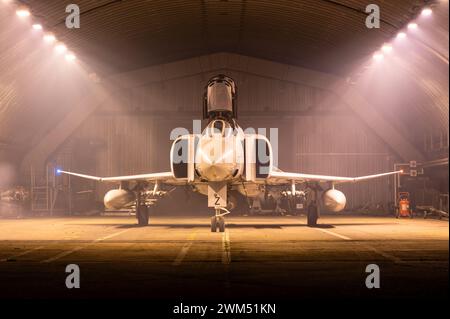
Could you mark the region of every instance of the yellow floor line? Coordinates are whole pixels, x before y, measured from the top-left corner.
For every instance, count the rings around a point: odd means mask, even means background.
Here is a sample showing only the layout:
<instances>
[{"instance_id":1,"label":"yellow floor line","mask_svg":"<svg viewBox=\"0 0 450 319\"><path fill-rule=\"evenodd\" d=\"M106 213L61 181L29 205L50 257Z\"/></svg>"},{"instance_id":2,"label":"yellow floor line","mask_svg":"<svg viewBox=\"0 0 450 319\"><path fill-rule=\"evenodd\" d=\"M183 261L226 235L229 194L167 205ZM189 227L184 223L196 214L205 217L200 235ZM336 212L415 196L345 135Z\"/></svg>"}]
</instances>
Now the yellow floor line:
<instances>
[{"instance_id":1,"label":"yellow floor line","mask_svg":"<svg viewBox=\"0 0 450 319\"><path fill-rule=\"evenodd\" d=\"M231 262L231 254L230 247L231 249L229 234L228 230L224 230L226 231L222 234L222 263L225 264L230 264Z\"/></svg>"}]
</instances>

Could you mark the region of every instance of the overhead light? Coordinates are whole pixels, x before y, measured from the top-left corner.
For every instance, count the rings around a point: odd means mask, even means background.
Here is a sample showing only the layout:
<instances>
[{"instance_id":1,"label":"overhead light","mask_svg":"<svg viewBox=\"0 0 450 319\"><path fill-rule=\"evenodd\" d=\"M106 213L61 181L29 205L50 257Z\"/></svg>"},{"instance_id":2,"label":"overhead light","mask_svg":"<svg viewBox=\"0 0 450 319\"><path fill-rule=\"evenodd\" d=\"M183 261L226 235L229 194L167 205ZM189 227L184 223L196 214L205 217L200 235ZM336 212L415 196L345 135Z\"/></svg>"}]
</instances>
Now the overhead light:
<instances>
[{"instance_id":1,"label":"overhead light","mask_svg":"<svg viewBox=\"0 0 450 319\"><path fill-rule=\"evenodd\" d=\"M409 23L408 25L408 29L413 30L417 29L418 27L417 23L411 22L413 23Z\"/></svg>"},{"instance_id":2,"label":"overhead light","mask_svg":"<svg viewBox=\"0 0 450 319\"><path fill-rule=\"evenodd\" d=\"M65 59L70 62L74 61L76 60L76 56L72 53L70 52L65 55Z\"/></svg>"},{"instance_id":3,"label":"overhead light","mask_svg":"<svg viewBox=\"0 0 450 319\"><path fill-rule=\"evenodd\" d=\"M55 50L59 53L62 53L66 51L67 49L67 47L62 43L60 43L55 46Z\"/></svg>"},{"instance_id":4,"label":"overhead light","mask_svg":"<svg viewBox=\"0 0 450 319\"><path fill-rule=\"evenodd\" d=\"M377 52L373 55L373 59L376 61L380 61L383 60L384 56L382 53L378 52Z\"/></svg>"},{"instance_id":5,"label":"overhead light","mask_svg":"<svg viewBox=\"0 0 450 319\"><path fill-rule=\"evenodd\" d=\"M44 38L44 41L48 43L52 43L56 41L56 37L52 34L50 33L46 33L48 34L45 34L43 38Z\"/></svg>"},{"instance_id":6,"label":"overhead light","mask_svg":"<svg viewBox=\"0 0 450 319\"><path fill-rule=\"evenodd\" d=\"M26 8L20 8L16 10L16 15L20 17L27 17L31 15L30 11Z\"/></svg>"},{"instance_id":7,"label":"overhead light","mask_svg":"<svg viewBox=\"0 0 450 319\"><path fill-rule=\"evenodd\" d=\"M41 24L33 24L32 27L34 30L42 30L43 28Z\"/></svg>"},{"instance_id":8,"label":"overhead light","mask_svg":"<svg viewBox=\"0 0 450 319\"><path fill-rule=\"evenodd\" d=\"M405 32L399 32L396 37L398 39L403 39L407 37L405 36L407 36Z\"/></svg>"},{"instance_id":9,"label":"overhead light","mask_svg":"<svg viewBox=\"0 0 450 319\"><path fill-rule=\"evenodd\" d=\"M424 16L430 16L432 13L432 9L428 7L426 8L425 8L421 11L421 15Z\"/></svg>"},{"instance_id":10,"label":"overhead light","mask_svg":"<svg viewBox=\"0 0 450 319\"><path fill-rule=\"evenodd\" d=\"M393 48L392 49L392 45L388 44L384 44L381 49L383 49L381 50L385 53L389 53L391 52Z\"/></svg>"}]
</instances>

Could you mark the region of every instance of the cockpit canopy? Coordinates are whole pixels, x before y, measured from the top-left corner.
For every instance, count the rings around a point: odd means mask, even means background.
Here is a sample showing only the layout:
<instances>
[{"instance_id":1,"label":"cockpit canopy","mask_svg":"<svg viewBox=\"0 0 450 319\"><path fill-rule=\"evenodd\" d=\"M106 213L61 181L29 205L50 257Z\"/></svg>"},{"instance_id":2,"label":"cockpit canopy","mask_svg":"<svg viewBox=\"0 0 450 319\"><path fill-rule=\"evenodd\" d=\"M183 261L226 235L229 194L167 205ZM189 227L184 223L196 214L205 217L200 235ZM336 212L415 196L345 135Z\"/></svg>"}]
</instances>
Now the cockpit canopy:
<instances>
[{"instance_id":1,"label":"cockpit canopy","mask_svg":"<svg viewBox=\"0 0 450 319\"><path fill-rule=\"evenodd\" d=\"M210 79L207 84L204 99L204 118L213 118L219 115L226 117L236 118L236 87L233 79L224 75L219 75Z\"/></svg>"}]
</instances>

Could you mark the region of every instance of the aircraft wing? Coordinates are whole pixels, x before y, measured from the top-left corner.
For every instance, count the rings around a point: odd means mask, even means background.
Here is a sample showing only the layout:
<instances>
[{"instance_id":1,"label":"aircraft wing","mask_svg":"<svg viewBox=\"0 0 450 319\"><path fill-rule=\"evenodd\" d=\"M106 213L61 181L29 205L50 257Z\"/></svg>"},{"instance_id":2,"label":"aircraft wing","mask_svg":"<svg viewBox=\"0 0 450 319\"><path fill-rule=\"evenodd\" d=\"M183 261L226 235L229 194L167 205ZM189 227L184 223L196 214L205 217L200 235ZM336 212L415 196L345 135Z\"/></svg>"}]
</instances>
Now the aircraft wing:
<instances>
[{"instance_id":1,"label":"aircraft wing","mask_svg":"<svg viewBox=\"0 0 450 319\"><path fill-rule=\"evenodd\" d=\"M277 171L272 171L266 181L269 184L276 185L285 184L289 184L293 182L307 182L311 181L320 182L331 182L334 184L357 182L376 178L381 177L402 173L401 169L400 171L395 171L384 173L370 175L357 177L344 177L334 176L320 175L308 174L296 173Z\"/></svg>"},{"instance_id":2,"label":"aircraft wing","mask_svg":"<svg viewBox=\"0 0 450 319\"><path fill-rule=\"evenodd\" d=\"M94 176L78 173L65 171L61 170L57 170L57 174L65 174L87 179L103 182L111 182L132 181L136 181L161 182L166 184L175 185L182 185L186 183L178 180L173 177L172 172L166 172L145 174L131 175L120 176L108 177L100 177Z\"/></svg>"}]
</instances>

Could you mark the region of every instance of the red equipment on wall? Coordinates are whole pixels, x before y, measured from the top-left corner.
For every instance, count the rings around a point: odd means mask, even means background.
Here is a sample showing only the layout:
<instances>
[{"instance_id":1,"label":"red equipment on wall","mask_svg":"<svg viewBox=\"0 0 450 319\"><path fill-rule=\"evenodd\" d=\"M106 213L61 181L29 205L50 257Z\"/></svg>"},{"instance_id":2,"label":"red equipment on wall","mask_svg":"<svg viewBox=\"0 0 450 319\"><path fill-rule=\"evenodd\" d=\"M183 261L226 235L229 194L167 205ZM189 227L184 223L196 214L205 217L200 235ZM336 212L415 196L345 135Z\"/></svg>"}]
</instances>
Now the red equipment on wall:
<instances>
[{"instance_id":1,"label":"red equipment on wall","mask_svg":"<svg viewBox=\"0 0 450 319\"><path fill-rule=\"evenodd\" d=\"M396 218L403 217L407 217L411 218L413 217L412 212L410 205L410 198L409 200L410 195L409 192L399 192L398 197L398 205Z\"/></svg>"}]
</instances>

